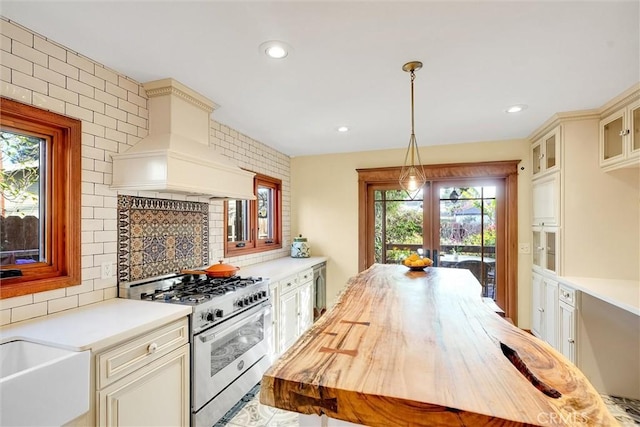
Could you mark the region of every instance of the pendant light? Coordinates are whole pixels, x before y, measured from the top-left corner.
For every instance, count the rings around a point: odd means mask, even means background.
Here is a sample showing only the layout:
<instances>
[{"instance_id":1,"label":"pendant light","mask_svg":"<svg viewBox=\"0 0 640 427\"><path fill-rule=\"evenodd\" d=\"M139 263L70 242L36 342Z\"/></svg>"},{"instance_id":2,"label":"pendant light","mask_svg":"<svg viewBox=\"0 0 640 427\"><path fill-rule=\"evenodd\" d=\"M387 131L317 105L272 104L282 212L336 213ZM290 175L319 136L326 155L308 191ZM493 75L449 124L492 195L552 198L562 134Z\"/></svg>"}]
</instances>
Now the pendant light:
<instances>
[{"instance_id":1,"label":"pendant light","mask_svg":"<svg viewBox=\"0 0 640 427\"><path fill-rule=\"evenodd\" d=\"M424 187L426 180L425 174L420 157L415 136L414 105L414 86L415 72L421 68L423 64L418 61L412 61L403 65L402 70L410 73L411 89L411 133L408 147L400 174L399 183L402 189L406 191L410 198L414 199L419 192Z\"/></svg>"}]
</instances>

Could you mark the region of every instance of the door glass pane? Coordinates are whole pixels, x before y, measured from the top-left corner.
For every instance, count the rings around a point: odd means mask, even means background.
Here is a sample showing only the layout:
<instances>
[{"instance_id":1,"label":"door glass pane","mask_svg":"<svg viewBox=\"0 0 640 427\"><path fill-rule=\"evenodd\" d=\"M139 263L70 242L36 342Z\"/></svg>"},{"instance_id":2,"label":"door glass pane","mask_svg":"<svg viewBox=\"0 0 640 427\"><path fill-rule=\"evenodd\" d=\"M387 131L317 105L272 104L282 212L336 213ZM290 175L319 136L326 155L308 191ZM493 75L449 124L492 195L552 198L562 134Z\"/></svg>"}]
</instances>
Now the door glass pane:
<instances>
[{"instance_id":1,"label":"door glass pane","mask_svg":"<svg viewBox=\"0 0 640 427\"><path fill-rule=\"evenodd\" d=\"M554 134L552 136L545 140L545 168L548 169L554 167L556 164L556 139Z\"/></svg>"},{"instance_id":2,"label":"door glass pane","mask_svg":"<svg viewBox=\"0 0 640 427\"><path fill-rule=\"evenodd\" d=\"M227 241L232 242L240 242L250 240L249 229L249 202L246 200L229 200L227 209L228 217Z\"/></svg>"},{"instance_id":3,"label":"door glass pane","mask_svg":"<svg viewBox=\"0 0 640 427\"><path fill-rule=\"evenodd\" d=\"M541 231L533 231L532 239L533 251L532 253L533 257L533 264L537 266L541 266L541 254L542 250L541 241Z\"/></svg>"},{"instance_id":4,"label":"door glass pane","mask_svg":"<svg viewBox=\"0 0 640 427\"><path fill-rule=\"evenodd\" d=\"M632 149L633 151L640 150L640 107L636 107L632 112L632 124L631 122L633 144Z\"/></svg>"},{"instance_id":5,"label":"door glass pane","mask_svg":"<svg viewBox=\"0 0 640 427\"><path fill-rule=\"evenodd\" d=\"M539 144L535 146L534 145L532 152L533 172L532 170L533 176L541 171L540 155L541 157L541 145Z\"/></svg>"},{"instance_id":6,"label":"door glass pane","mask_svg":"<svg viewBox=\"0 0 640 427\"><path fill-rule=\"evenodd\" d=\"M412 201L404 190L378 190L374 192L374 210L375 246L374 251L376 263L401 263L411 252L415 252L423 247L423 197L422 189Z\"/></svg>"},{"instance_id":7,"label":"door glass pane","mask_svg":"<svg viewBox=\"0 0 640 427\"><path fill-rule=\"evenodd\" d=\"M3 130L0 134L0 265L25 264L39 262L46 262L44 237L45 187L45 160L46 140L32 136L15 133Z\"/></svg>"},{"instance_id":8,"label":"door glass pane","mask_svg":"<svg viewBox=\"0 0 640 427\"><path fill-rule=\"evenodd\" d=\"M546 236L546 252L545 250L546 257L546 269L556 272L556 232L547 232L545 238Z\"/></svg>"},{"instance_id":9,"label":"door glass pane","mask_svg":"<svg viewBox=\"0 0 640 427\"><path fill-rule=\"evenodd\" d=\"M273 238L273 224L274 190L275 189L258 185L257 203L258 201L258 239L268 239Z\"/></svg>"},{"instance_id":10,"label":"door glass pane","mask_svg":"<svg viewBox=\"0 0 640 427\"><path fill-rule=\"evenodd\" d=\"M439 265L445 267L462 268L469 269L483 286L483 296L495 299L496 237L496 186L472 186L470 187L441 187L439 191L440 203L440 240L439 244L441 253Z\"/></svg>"},{"instance_id":11,"label":"door glass pane","mask_svg":"<svg viewBox=\"0 0 640 427\"><path fill-rule=\"evenodd\" d=\"M623 151L622 137L620 134L622 131L623 118L619 116L619 118L606 124L603 129L604 147L604 160L609 159L621 155Z\"/></svg>"}]
</instances>

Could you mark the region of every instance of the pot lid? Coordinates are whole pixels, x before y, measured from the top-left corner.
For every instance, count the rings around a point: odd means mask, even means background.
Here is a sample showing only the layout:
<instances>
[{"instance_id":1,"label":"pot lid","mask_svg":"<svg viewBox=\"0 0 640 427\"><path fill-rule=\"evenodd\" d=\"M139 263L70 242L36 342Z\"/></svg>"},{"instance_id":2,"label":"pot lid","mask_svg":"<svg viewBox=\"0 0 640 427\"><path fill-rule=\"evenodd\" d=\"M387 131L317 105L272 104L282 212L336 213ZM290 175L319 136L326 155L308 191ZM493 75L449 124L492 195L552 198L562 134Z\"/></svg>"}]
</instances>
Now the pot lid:
<instances>
[{"instance_id":1,"label":"pot lid","mask_svg":"<svg viewBox=\"0 0 640 427\"><path fill-rule=\"evenodd\" d=\"M302 237L301 233L299 236L294 238L294 242L307 242L307 238Z\"/></svg>"},{"instance_id":2,"label":"pot lid","mask_svg":"<svg viewBox=\"0 0 640 427\"><path fill-rule=\"evenodd\" d=\"M233 272L235 273L238 269L239 271L239 267L233 266L229 264L225 264L223 260L221 260L223 259L219 260L219 264L216 264L212 265L205 270L208 273L228 273Z\"/></svg>"}]
</instances>

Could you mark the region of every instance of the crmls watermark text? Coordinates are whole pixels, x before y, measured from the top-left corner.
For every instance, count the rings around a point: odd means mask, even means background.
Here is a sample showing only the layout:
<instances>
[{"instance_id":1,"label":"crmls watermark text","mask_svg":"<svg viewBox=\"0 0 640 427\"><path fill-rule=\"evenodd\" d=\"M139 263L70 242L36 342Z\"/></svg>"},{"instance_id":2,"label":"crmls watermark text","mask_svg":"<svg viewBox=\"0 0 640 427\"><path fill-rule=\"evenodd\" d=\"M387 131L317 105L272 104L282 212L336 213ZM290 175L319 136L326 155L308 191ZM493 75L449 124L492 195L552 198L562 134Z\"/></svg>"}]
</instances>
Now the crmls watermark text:
<instances>
[{"instance_id":1,"label":"crmls watermark text","mask_svg":"<svg viewBox=\"0 0 640 427\"><path fill-rule=\"evenodd\" d=\"M563 413L547 412L542 412L537 415L537 421L542 425L567 425L584 424L588 422L589 418L585 413L576 412Z\"/></svg>"}]
</instances>

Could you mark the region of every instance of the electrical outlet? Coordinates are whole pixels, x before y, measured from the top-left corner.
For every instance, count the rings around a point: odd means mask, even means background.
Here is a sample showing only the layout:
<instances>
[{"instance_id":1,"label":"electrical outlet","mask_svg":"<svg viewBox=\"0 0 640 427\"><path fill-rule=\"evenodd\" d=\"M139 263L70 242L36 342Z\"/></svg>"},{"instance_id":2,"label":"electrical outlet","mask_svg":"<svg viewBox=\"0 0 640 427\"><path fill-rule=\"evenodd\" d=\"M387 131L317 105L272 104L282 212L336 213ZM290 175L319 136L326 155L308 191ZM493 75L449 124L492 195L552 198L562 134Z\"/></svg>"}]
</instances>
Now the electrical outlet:
<instances>
[{"instance_id":1,"label":"electrical outlet","mask_svg":"<svg viewBox=\"0 0 640 427\"><path fill-rule=\"evenodd\" d=\"M107 279L113 277L114 273L114 267L113 263L109 262L103 262L101 265L101 279Z\"/></svg>"},{"instance_id":2,"label":"electrical outlet","mask_svg":"<svg viewBox=\"0 0 640 427\"><path fill-rule=\"evenodd\" d=\"M530 252L530 244L528 243L519 243L519 253L525 254L529 254Z\"/></svg>"}]
</instances>

